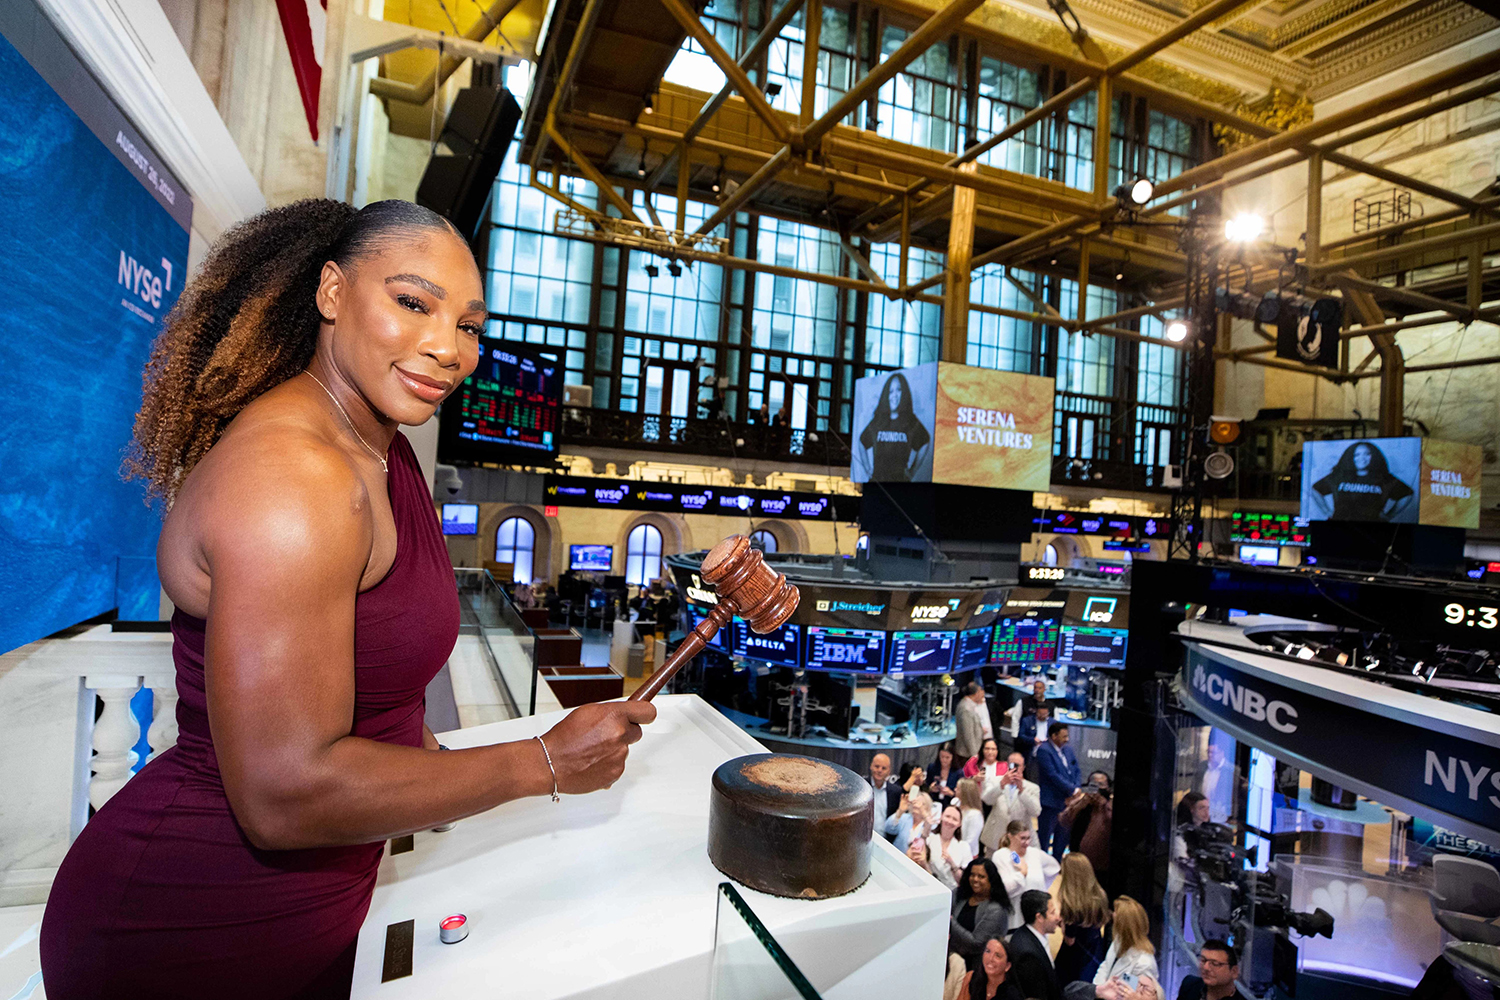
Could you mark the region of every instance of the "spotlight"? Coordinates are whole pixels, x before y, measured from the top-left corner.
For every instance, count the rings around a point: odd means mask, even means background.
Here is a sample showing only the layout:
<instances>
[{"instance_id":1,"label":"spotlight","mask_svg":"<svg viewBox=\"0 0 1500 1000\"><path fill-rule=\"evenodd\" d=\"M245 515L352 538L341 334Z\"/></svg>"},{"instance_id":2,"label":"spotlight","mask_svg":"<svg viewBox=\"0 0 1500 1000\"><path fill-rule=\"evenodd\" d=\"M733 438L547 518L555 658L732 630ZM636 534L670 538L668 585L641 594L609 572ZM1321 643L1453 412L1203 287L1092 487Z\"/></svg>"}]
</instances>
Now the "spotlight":
<instances>
[{"instance_id":1,"label":"spotlight","mask_svg":"<svg viewBox=\"0 0 1500 1000\"><path fill-rule=\"evenodd\" d=\"M1117 271L1115 278L1118 281L1123 281L1125 277L1123 271Z\"/></svg>"},{"instance_id":2,"label":"spotlight","mask_svg":"<svg viewBox=\"0 0 1500 1000\"><path fill-rule=\"evenodd\" d=\"M1246 243L1252 242L1261 236L1265 227L1265 221L1261 216L1251 213L1242 213L1226 221L1225 226L1225 237L1232 242Z\"/></svg>"},{"instance_id":3,"label":"spotlight","mask_svg":"<svg viewBox=\"0 0 1500 1000\"><path fill-rule=\"evenodd\" d=\"M640 162L639 163L637 172L639 177L644 177L647 172L647 167L645 151L643 150Z\"/></svg>"},{"instance_id":4,"label":"spotlight","mask_svg":"<svg viewBox=\"0 0 1500 1000\"><path fill-rule=\"evenodd\" d=\"M781 84L774 82L769 82L765 88L765 93L768 98L774 98L779 95L782 89Z\"/></svg>"},{"instance_id":5,"label":"spotlight","mask_svg":"<svg viewBox=\"0 0 1500 1000\"><path fill-rule=\"evenodd\" d=\"M652 278L658 277L659 273L659 269L657 265L651 264L644 264L644 269L648 276Z\"/></svg>"},{"instance_id":6,"label":"spotlight","mask_svg":"<svg viewBox=\"0 0 1500 1000\"><path fill-rule=\"evenodd\" d=\"M643 113L647 115L650 115L654 113L654 108L652 99L649 97L645 98Z\"/></svg>"},{"instance_id":7,"label":"spotlight","mask_svg":"<svg viewBox=\"0 0 1500 1000\"><path fill-rule=\"evenodd\" d=\"M1183 341L1187 338L1189 331L1187 324L1181 320L1177 320L1169 323L1166 328L1165 335L1168 340L1179 343Z\"/></svg>"},{"instance_id":8,"label":"spotlight","mask_svg":"<svg viewBox=\"0 0 1500 1000\"><path fill-rule=\"evenodd\" d=\"M1154 194L1154 185L1149 179L1141 178L1132 182L1120 185L1114 192L1117 199L1134 207L1143 206L1151 200Z\"/></svg>"},{"instance_id":9,"label":"spotlight","mask_svg":"<svg viewBox=\"0 0 1500 1000\"><path fill-rule=\"evenodd\" d=\"M1058 263L1058 259L1054 257L1050 259L1050 265L1055 267Z\"/></svg>"},{"instance_id":10,"label":"spotlight","mask_svg":"<svg viewBox=\"0 0 1500 1000\"><path fill-rule=\"evenodd\" d=\"M669 263L666 265L669 273L673 278L681 277L682 273L682 269L681 265L674 261Z\"/></svg>"}]
</instances>

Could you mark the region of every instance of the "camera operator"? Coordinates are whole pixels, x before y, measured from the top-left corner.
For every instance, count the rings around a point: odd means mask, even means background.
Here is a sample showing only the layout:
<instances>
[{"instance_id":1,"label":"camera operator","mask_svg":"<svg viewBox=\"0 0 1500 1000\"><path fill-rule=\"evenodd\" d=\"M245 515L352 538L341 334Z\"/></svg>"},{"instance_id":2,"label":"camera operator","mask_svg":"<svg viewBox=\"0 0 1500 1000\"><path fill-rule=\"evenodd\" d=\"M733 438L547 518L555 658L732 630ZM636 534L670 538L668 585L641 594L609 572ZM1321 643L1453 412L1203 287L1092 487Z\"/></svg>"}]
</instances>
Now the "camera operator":
<instances>
[{"instance_id":1,"label":"camera operator","mask_svg":"<svg viewBox=\"0 0 1500 1000\"><path fill-rule=\"evenodd\" d=\"M1236 950L1224 941L1216 939L1208 939L1199 948L1199 964L1200 976L1189 976L1184 979L1179 989L1177 1000L1228 1000L1233 997L1244 997L1238 985L1239 969L1239 959Z\"/></svg>"},{"instance_id":2,"label":"camera operator","mask_svg":"<svg viewBox=\"0 0 1500 1000\"><path fill-rule=\"evenodd\" d=\"M1112 798L1109 776L1100 770L1089 774L1088 783L1069 799L1059 819L1059 826L1069 831L1069 850L1087 855L1097 875L1102 876L1108 869L1110 858L1109 850L1112 821Z\"/></svg>"}]
</instances>

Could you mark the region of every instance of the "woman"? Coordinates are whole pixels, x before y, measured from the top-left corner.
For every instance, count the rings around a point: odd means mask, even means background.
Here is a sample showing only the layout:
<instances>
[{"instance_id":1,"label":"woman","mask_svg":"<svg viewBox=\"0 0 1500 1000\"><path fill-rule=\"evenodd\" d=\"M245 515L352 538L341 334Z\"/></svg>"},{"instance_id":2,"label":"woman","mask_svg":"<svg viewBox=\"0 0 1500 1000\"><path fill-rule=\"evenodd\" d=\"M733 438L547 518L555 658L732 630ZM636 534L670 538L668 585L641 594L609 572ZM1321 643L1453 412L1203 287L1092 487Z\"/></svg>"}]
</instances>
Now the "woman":
<instances>
[{"instance_id":1,"label":"woman","mask_svg":"<svg viewBox=\"0 0 1500 1000\"><path fill-rule=\"evenodd\" d=\"M282 998L348 996L357 935L368 908L385 840L439 826L523 796L604 789L620 777L629 745L655 713L644 704L581 707L539 739L443 753L422 723L424 689L455 647L460 611L451 565L423 473L398 425L423 425L476 367L486 318L481 277L465 240L437 214L404 202L380 202L361 209L314 199L264 213L226 233L181 296L152 352L128 467L168 509L156 554L162 584L172 603L180 736L96 812L73 844L54 881L39 941L47 994L55 999L133 997Z\"/></svg>"},{"instance_id":2,"label":"woman","mask_svg":"<svg viewBox=\"0 0 1500 1000\"><path fill-rule=\"evenodd\" d=\"M937 831L926 838L932 870L941 882L951 890L956 888L963 871L974 858L972 850L959 834L962 819L959 807L955 804L950 804L942 810Z\"/></svg>"},{"instance_id":3,"label":"woman","mask_svg":"<svg viewBox=\"0 0 1500 1000\"><path fill-rule=\"evenodd\" d=\"M980 960L976 969L966 975L958 993L959 997L965 1000L1023 1000L1019 987L1007 977L1011 966L1006 945L1002 938L995 937L986 941Z\"/></svg>"},{"instance_id":4,"label":"woman","mask_svg":"<svg viewBox=\"0 0 1500 1000\"><path fill-rule=\"evenodd\" d=\"M981 745L979 754L967 761L964 766L962 774L966 777L978 778L981 784L984 780L999 777L999 752L998 743L992 738L986 738Z\"/></svg>"},{"instance_id":5,"label":"woman","mask_svg":"<svg viewBox=\"0 0 1500 1000\"><path fill-rule=\"evenodd\" d=\"M1113 939L1093 978L1097 995L1104 996L1136 988L1142 978L1159 979L1154 947L1149 939L1149 923L1145 908L1128 896L1121 896L1116 899L1113 912Z\"/></svg>"},{"instance_id":6,"label":"woman","mask_svg":"<svg viewBox=\"0 0 1500 1000\"><path fill-rule=\"evenodd\" d=\"M1386 458L1378 447L1366 440L1352 445L1345 450L1331 471L1311 485L1311 494L1315 504L1325 519L1399 522L1416 520L1413 487L1390 472Z\"/></svg>"},{"instance_id":7,"label":"woman","mask_svg":"<svg viewBox=\"0 0 1500 1000\"><path fill-rule=\"evenodd\" d=\"M1011 917L1009 931L1022 925L1020 899L1025 890L1045 890L1059 871L1059 861L1033 843L1033 831L1028 821L1016 820L1010 823L996 856L996 863L1004 889L1009 899Z\"/></svg>"},{"instance_id":8,"label":"woman","mask_svg":"<svg viewBox=\"0 0 1500 1000\"><path fill-rule=\"evenodd\" d=\"M1109 900L1099 884L1089 858L1080 853L1069 853L1062 859L1060 875L1053 889L1064 923L1063 942L1054 960L1059 982L1091 981L1102 959L1105 950L1102 935L1109 918Z\"/></svg>"},{"instance_id":9,"label":"woman","mask_svg":"<svg viewBox=\"0 0 1500 1000\"><path fill-rule=\"evenodd\" d=\"M906 856L920 867L925 872L941 879L938 873L931 865L928 848L926 840L918 839L912 839L908 845L905 852Z\"/></svg>"},{"instance_id":10,"label":"woman","mask_svg":"<svg viewBox=\"0 0 1500 1000\"><path fill-rule=\"evenodd\" d=\"M956 799L960 807L962 819L960 835L968 844L972 854L976 856L980 853L979 838L985 822L979 782L976 778L963 778L958 781Z\"/></svg>"},{"instance_id":11,"label":"woman","mask_svg":"<svg viewBox=\"0 0 1500 1000\"><path fill-rule=\"evenodd\" d=\"M932 767L926 790L940 805L945 807L954 795L957 783L962 774L956 761L953 741L949 741L939 747L936 763Z\"/></svg>"},{"instance_id":12,"label":"woman","mask_svg":"<svg viewBox=\"0 0 1500 1000\"><path fill-rule=\"evenodd\" d=\"M930 478L916 475L928 461L931 453L931 436L929 431L915 415L910 387L903 373L895 372L886 380L870 420L857 439L855 460L859 471L865 473L863 478L856 476L856 481L911 481L915 476L919 479Z\"/></svg>"},{"instance_id":13,"label":"woman","mask_svg":"<svg viewBox=\"0 0 1500 1000\"><path fill-rule=\"evenodd\" d=\"M975 859L964 871L955 894L950 919L950 950L964 958L967 967L973 971L986 942L991 938L1003 936L1009 922L1009 900L999 889L1000 879L994 864L987 859Z\"/></svg>"},{"instance_id":14,"label":"woman","mask_svg":"<svg viewBox=\"0 0 1500 1000\"><path fill-rule=\"evenodd\" d=\"M898 851L904 852L909 842L914 839L925 840L932 831L932 799L923 792L918 792L904 799L904 807L898 814L894 838L894 843Z\"/></svg>"}]
</instances>

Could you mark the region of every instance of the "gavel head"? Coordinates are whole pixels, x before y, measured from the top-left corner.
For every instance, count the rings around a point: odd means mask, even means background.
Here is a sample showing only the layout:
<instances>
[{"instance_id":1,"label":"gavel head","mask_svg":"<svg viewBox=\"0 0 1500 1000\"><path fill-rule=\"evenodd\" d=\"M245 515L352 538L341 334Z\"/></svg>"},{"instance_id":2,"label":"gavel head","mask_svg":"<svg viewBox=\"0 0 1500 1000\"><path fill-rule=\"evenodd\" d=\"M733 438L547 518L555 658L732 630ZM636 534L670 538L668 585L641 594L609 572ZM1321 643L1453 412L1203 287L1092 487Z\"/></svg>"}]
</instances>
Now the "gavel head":
<instances>
[{"instance_id":1,"label":"gavel head","mask_svg":"<svg viewBox=\"0 0 1500 1000\"><path fill-rule=\"evenodd\" d=\"M705 557L701 569L702 579L715 587L720 601L732 603L738 614L758 633L767 633L781 626L798 606L800 595L797 587L787 582L784 576L765 564L763 554L752 547L745 535L733 535L721 541Z\"/></svg>"}]
</instances>

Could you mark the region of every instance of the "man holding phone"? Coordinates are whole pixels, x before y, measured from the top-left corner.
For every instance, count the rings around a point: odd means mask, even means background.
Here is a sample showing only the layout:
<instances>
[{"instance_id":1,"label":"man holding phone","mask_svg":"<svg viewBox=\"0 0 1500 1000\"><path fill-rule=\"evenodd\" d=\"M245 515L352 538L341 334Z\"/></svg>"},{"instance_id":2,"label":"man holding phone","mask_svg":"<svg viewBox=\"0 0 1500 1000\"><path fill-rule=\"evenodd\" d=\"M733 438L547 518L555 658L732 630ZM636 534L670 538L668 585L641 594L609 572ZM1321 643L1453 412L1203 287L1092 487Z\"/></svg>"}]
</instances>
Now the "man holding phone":
<instances>
[{"instance_id":1,"label":"man holding phone","mask_svg":"<svg viewBox=\"0 0 1500 1000\"><path fill-rule=\"evenodd\" d=\"M1004 763L1000 764L1000 775L985 780L981 789L981 800L992 808L980 833L980 841L991 854L997 851L1007 828L1012 821L1019 820L1031 825L1041 812L1040 789L1037 783L1024 779L1024 758L1020 752L1012 752Z\"/></svg>"}]
</instances>

